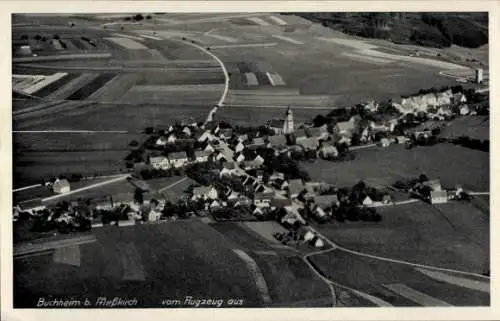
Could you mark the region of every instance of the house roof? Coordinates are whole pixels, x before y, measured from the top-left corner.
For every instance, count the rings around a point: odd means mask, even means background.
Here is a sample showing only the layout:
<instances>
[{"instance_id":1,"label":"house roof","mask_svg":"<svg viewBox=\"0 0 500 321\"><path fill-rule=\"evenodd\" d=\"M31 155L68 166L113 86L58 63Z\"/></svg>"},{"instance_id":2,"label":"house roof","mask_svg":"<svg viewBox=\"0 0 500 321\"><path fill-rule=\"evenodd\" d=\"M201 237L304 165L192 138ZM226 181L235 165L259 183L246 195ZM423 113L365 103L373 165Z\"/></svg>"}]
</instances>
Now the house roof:
<instances>
[{"instance_id":1,"label":"house roof","mask_svg":"<svg viewBox=\"0 0 500 321\"><path fill-rule=\"evenodd\" d=\"M437 189L441 189L441 185L440 180L436 179L437 180L432 180L426 181L422 183L423 186L427 186L434 190Z\"/></svg>"},{"instance_id":2,"label":"house roof","mask_svg":"<svg viewBox=\"0 0 500 321\"><path fill-rule=\"evenodd\" d=\"M275 135L273 136L268 136L268 140L272 147L283 147L287 145L287 141L285 136L283 135Z\"/></svg>"},{"instance_id":3,"label":"house roof","mask_svg":"<svg viewBox=\"0 0 500 321\"><path fill-rule=\"evenodd\" d=\"M265 192L263 193L255 193L254 198L254 199L259 200L272 200L275 196L276 195L272 192Z\"/></svg>"},{"instance_id":4,"label":"house roof","mask_svg":"<svg viewBox=\"0 0 500 321\"><path fill-rule=\"evenodd\" d=\"M328 126L324 125L320 127L310 127L305 130L308 136L313 137L317 137L322 135L326 133L328 133L327 127Z\"/></svg>"},{"instance_id":5,"label":"house roof","mask_svg":"<svg viewBox=\"0 0 500 321\"><path fill-rule=\"evenodd\" d=\"M321 148L322 151L325 152L329 152L333 153L338 152L337 148L333 145L329 144L324 144Z\"/></svg>"},{"instance_id":6,"label":"house roof","mask_svg":"<svg viewBox=\"0 0 500 321\"><path fill-rule=\"evenodd\" d=\"M220 134L224 135L226 137L231 137L233 133L233 129L230 128L220 129Z\"/></svg>"},{"instance_id":7,"label":"house roof","mask_svg":"<svg viewBox=\"0 0 500 321\"><path fill-rule=\"evenodd\" d=\"M207 194L212 188L211 186L202 186L198 187L195 187L193 190L193 195L195 196Z\"/></svg>"},{"instance_id":8,"label":"house roof","mask_svg":"<svg viewBox=\"0 0 500 321\"><path fill-rule=\"evenodd\" d=\"M65 187L70 187L70 184L67 179L61 179L54 182L53 188L58 187L62 188Z\"/></svg>"},{"instance_id":9,"label":"house roof","mask_svg":"<svg viewBox=\"0 0 500 321\"><path fill-rule=\"evenodd\" d=\"M202 151L195 151L195 153L194 154L196 158L201 157L209 156L213 153L212 152L204 150L200 150Z\"/></svg>"},{"instance_id":10,"label":"house roof","mask_svg":"<svg viewBox=\"0 0 500 321\"><path fill-rule=\"evenodd\" d=\"M311 138L302 139L295 144L302 146L304 149L309 150L315 150L318 146L319 142L317 138L315 137L309 137Z\"/></svg>"},{"instance_id":11,"label":"house roof","mask_svg":"<svg viewBox=\"0 0 500 321\"><path fill-rule=\"evenodd\" d=\"M307 137L306 133L304 129L299 129L295 131L294 130L294 135L296 138L303 137Z\"/></svg>"},{"instance_id":12,"label":"house roof","mask_svg":"<svg viewBox=\"0 0 500 321\"><path fill-rule=\"evenodd\" d=\"M301 179L292 179L294 180L289 180L289 188L290 194L294 194L299 193L305 188Z\"/></svg>"},{"instance_id":13,"label":"house roof","mask_svg":"<svg viewBox=\"0 0 500 321\"><path fill-rule=\"evenodd\" d=\"M447 196L447 191L441 190L437 191L431 191L430 196L432 198L446 198Z\"/></svg>"},{"instance_id":14,"label":"house roof","mask_svg":"<svg viewBox=\"0 0 500 321\"><path fill-rule=\"evenodd\" d=\"M186 159L187 157L187 156L186 152L182 151L183 152L175 152L168 154L168 158L172 160L173 159Z\"/></svg>"},{"instance_id":15,"label":"house roof","mask_svg":"<svg viewBox=\"0 0 500 321\"><path fill-rule=\"evenodd\" d=\"M264 139L261 137L257 137L252 140L252 145L264 145L265 143Z\"/></svg>"},{"instance_id":16,"label":"house roof","mask_svg":"<svg viewBox=\"0 0 500 321\"><path fill-rule=\"evenodd\" d=\"M342 132L350 132L354 130L355 129L355 125L353 122L349 121L344 121L346 122L338 122L336 125L339 131Z\"/></svg>"},{"instance_id":17,"label":"house roof","mask_svg":"<svg viewBox=\"0 0 500 321\"><path fill-rule=\"evenodd\" d=\"M322 208L324 208L328 207L332 205L332 203L336 203L340 200L338 200L338 196L335 194L333 195L319 195L314 197L314 200L317 205Z\"/></svg>"}]
</instances>

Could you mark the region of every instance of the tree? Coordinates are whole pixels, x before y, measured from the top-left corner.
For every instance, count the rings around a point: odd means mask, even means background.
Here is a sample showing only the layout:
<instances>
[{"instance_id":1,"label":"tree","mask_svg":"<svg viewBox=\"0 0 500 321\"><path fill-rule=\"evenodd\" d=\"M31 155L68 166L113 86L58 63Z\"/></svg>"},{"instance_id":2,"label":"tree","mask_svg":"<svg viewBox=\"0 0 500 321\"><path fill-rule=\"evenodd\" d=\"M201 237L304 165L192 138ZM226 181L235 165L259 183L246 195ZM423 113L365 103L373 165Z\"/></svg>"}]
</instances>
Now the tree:
<instances>
[{"instance_id":1,"label":"tree","mask_svg":"<svg viewBox=\"0 0 500 321\"><path fill-rule=\"evenodd\" d=\"M137 140L133 140L128 144L133 147L140 145L139 144L139 142Z\"/></svg>"},{"instance_id":2,"label":"tree","mask_svg":"<svg viewBox=\"0 0 500 321\"><path fill-rule=\"evenodd\" d=\"M35 35L34 39L39 41L40 40L43 38L38 34L36 35Z\"/></svg>"},{"instance_id":3,"label":"tree","mask_svg":"<svg viewBox=\"0 0 500 321\"><path fill-rule=\"evenodd\" d=\"M144 131L146 135L147 134L149 135L153 134L155 130L154 127L153 127L149 126L151 127L146 127Z\"/></svg>"},{"instance_id":4,"label":"tree","mask_svg":"<svg viewBox=\"0 0 500 321\"><path fill-rule=\"evenodd\" d=\"M28 38L28 36L26 35L22 35L21 38L21 40L27 40Z\"/></svg>"},{"instance_id":5,"label":"tree","mask_svg":"<svg viewBox=\"0 0 500 321\"><path fill-rule=\"evenodd\" d=\"M421 183L426 182L424 181L429 181L429 179L425 174L421 174L419 177L418 181Z\"/></svg>"},{"instance_id":6,"label":"tree","mask_svg":"<svg viewBox=\"0 0 500 321\"><path fill-rule=\"evenodd\" d=\"M146 18L147 19L149 20L153 17L151 15L147 15Z\"/></svg>"},{"instance_id":7,"label":"tree","mask_svg":"<svg viewBox=\"0 0 500 321\"><path fill-rule=\"evenodd\" d=\"M134 20L136 21L140 21L144 20L144 16L141 14L137 14L134 16Z\"/></svg>"},{"instance_id":8,"label":"tree","mask_svg":"<svg viewBox=\"0 0 500 321\"><path fill-rule=\"evenodd\" d=\"M142 204L143 204L144 201L143 192L140 188L136 188L134 192L134 199L137 203Z\"/></svg>"}]
</instances>

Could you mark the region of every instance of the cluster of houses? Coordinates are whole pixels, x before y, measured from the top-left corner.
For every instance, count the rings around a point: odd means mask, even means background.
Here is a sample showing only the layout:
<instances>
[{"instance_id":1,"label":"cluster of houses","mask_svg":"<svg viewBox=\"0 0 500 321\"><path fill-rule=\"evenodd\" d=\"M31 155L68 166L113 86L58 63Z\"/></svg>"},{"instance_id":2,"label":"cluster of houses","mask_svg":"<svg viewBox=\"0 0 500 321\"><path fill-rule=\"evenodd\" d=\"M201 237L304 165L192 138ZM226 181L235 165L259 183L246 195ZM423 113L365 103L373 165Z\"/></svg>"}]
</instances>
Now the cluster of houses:
<instances>
[{"instance_id":1,"label":"cluster of houses","mask_svg":"<svg viewBox=\"0 0 500 321\"><path fill-rule=\"evenodd\" d=\"M428 112L430 108L437 111L430 113L429 117L451 116L452 112L450 107L453 105L457 105L461 106L460 111L460 115L465 115L470 112L466 104L467 100L463 93L453 93L451 89L437 93L430 93L412 96L407 98L399 98L392 100L392 105L402 114L422 112Z\"/></svg>"}]
</instances>

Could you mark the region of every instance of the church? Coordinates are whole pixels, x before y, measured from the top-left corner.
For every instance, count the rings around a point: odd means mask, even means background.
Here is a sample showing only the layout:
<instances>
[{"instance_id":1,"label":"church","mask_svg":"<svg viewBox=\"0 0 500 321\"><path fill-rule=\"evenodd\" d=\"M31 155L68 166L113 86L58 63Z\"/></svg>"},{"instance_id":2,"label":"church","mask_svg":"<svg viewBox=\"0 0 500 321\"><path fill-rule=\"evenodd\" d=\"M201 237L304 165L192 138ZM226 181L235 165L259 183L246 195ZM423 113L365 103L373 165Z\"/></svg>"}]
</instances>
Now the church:
<instances>
[{"instance_id":1,"label":"church","mask_svg":"<svg viewBox=\"0 0 500 321\"><path fill-rule=\"evenodd\" d=\"M268 124L268 128L274 131L276 135L289 134L293 133L294 131L294 118L292 108L291 110L290 105L287 109L284 119L272 119Z\"/></svg>"}]
</instances>

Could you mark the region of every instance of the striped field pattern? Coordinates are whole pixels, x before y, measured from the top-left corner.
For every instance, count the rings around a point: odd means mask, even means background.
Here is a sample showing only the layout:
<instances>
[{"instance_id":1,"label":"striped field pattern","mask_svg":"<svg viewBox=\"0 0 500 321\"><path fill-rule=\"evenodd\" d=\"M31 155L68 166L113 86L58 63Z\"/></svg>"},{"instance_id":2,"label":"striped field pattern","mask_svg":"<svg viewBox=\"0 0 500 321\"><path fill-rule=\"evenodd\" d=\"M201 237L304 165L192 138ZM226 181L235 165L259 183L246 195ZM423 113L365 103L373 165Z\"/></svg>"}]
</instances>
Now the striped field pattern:
<instances>
[{"instance_id":1,"label":"striped field pattern","mask_svg":"<svg viewBox=\"0 0 500 321\"><path fill-rule=\"evenodd\" d=\"M148 49L147 47L142 44L135 41L129 38L119 37L106 37L108 38L103 38L110 41L124 48L129 50L144 49Z\"/></svg>"}]
</instances>

